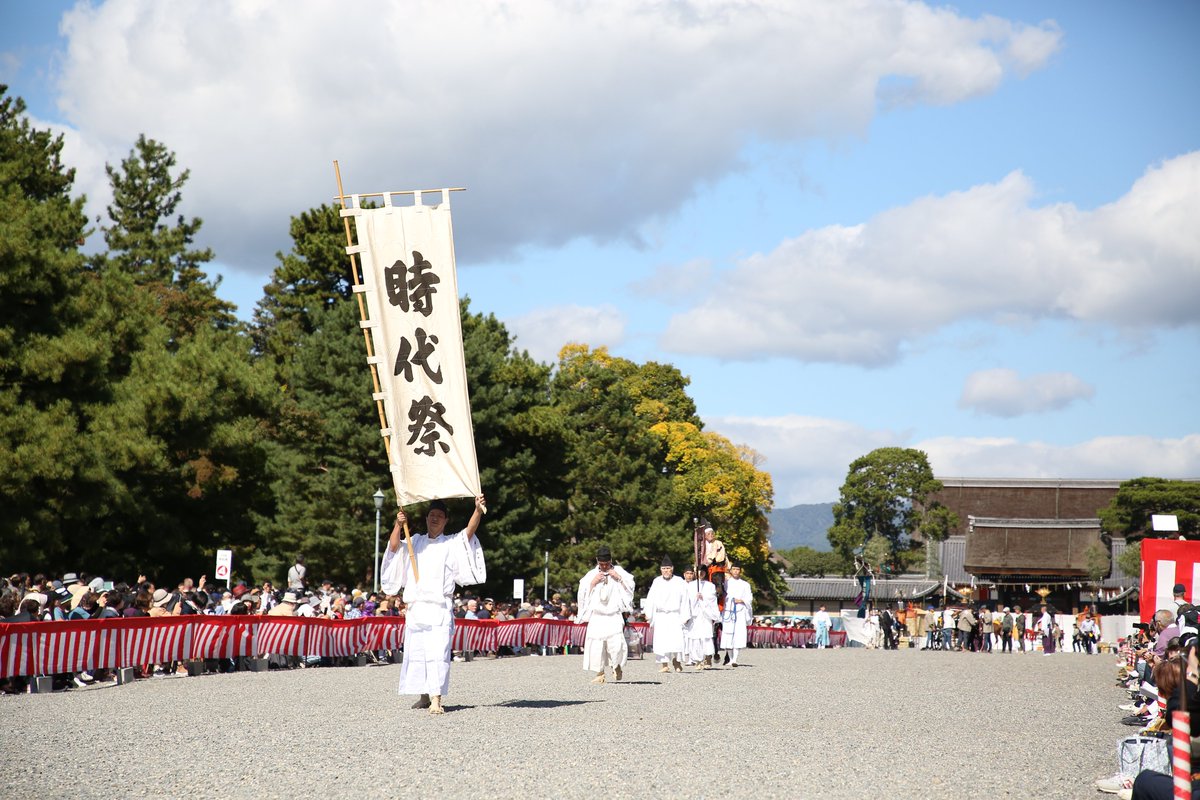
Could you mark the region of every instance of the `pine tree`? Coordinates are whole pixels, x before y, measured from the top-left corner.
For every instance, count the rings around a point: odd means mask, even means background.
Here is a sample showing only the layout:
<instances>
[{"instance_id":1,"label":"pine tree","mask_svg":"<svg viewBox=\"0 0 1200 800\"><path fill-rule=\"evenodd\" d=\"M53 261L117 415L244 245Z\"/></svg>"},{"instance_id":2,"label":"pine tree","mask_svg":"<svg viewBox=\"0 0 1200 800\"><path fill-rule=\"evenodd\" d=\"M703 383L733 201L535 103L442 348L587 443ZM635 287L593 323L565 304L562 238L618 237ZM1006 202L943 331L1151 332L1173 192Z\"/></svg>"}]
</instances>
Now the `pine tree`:
<instances>
[{"instance_id":1,"label":"pine tree","mask_svg":"<svg viewBox=\"0 0 1200 800\"><path fill-rule=\"evenodd\" d=\"M210 281L202 266L214 258L211 249L194 249L193 245L203 222L197 218L187 219L182 215L175 216L182 201L182 188L190 176L189 169L173 175L177 157L164 145L142 134L120 168L105 166L113 191L113 203L107 210L110 223L103 231L109 254L103 267L123 271L140 286L149 287L159 298L163 317L177 340L206 327L225 329L236 326L232 304L217 297L216 290L221 280Z\"/></svg>"}]
</instances>

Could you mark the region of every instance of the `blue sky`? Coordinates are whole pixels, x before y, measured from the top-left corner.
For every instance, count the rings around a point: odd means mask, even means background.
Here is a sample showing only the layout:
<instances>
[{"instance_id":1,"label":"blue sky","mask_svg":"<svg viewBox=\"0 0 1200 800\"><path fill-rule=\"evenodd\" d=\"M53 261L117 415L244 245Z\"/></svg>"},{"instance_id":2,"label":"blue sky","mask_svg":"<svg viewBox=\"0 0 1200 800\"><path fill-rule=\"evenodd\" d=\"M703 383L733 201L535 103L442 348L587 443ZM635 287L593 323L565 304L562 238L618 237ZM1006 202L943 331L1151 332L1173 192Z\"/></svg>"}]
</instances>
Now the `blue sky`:
<instances>
[{"instance_id":1,"label":"blue sky","mask_svg":"<svg viewBox=\"0 0 1200 800\"><path fill-rule=\"evenodd\" d=\"M706 427L757 450L775 481L777 505L834 500L850 461L880 445L921 447L941 476L1127 478L1145 474L1200 478L1200 225L1199 5L1193 3L835 2L554 3L543 0L451 4L112 0L89 4L0 0L0 80L26 99L36 120L62 132L94 218L107 203L103 165L120 161L141 132L166 143L193 174L184 194L188 213L204 218L203 243L216 249L223 293L248 318L287 239L288 216L331 200L337 158L349 192L467 186L453 198L460 287L477 311L496 313L535 356L550 361L567 341L581 341L632 359L671 362L685 372Z\"/></svg>"}]
</instances>

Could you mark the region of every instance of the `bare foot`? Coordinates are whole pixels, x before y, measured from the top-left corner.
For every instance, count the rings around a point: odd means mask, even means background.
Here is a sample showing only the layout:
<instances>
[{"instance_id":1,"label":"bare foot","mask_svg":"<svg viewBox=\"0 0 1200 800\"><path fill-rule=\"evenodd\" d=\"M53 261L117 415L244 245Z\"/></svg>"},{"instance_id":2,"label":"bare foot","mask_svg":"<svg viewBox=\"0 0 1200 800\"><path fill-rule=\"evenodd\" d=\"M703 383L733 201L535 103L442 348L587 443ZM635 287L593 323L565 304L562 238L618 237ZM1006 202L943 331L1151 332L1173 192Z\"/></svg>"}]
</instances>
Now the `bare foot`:
<instances>
[{"instance_id":1,"label":"bare foot","mask_svg":"<svg viewBox=\"0 0 1200 800\"><path fill-rule=\"evenodd\" d=\"M427 694L422 694L414 703L412 706L413 709L422 709L429 708L431 704L430 696Z\"/></svg>"}]
</instances>

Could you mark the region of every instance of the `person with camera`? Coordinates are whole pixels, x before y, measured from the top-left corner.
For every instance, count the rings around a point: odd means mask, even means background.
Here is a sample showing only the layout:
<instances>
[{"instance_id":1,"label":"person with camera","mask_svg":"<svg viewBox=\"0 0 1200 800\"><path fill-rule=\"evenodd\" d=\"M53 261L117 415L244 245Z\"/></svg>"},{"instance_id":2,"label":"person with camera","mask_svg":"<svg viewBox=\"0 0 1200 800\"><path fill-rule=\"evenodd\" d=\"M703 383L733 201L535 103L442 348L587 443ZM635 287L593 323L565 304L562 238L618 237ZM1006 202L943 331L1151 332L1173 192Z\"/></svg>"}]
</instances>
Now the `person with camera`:
<instances>
[{"instance_id":1,"label":"person with camera","mask_svg":"<svg viewBox=\"0 0 1200 800\"><path fill-rule=\"evenodd\" d=\"M613 561L608 545L600 545L597 550L595 566L581 578L577 599L577 622L587 623L583 657L583 670L596 673L591 683L606 684L606 669L611 666L615 681L621 681L628 653L624 631L625 625L624 614L632 612L635 584L633 576Z\"/></svg>"}]
</instances>

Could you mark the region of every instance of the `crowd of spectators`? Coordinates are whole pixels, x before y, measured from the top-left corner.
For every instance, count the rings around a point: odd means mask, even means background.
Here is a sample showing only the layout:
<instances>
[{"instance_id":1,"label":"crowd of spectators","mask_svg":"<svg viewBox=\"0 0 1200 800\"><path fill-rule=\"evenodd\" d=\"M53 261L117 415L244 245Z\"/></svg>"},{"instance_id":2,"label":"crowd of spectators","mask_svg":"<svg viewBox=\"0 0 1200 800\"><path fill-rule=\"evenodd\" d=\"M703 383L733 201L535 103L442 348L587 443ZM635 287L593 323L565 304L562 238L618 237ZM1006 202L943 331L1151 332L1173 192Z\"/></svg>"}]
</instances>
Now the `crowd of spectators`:
<instances>
[{"instance_id":1,"label":"crowd of spectators","mask_svg":"<svg viewBox=\"0 0 1200 800\"><path fill-rule=\"evenodd\" d=\"M1122 770L1111 777L1095 781L1099 791L1142 800L1167 800L1173 797L1173 783L1170 775L1170 738L1173 712L1183 710L1190 712L1192 719L1200 719L1200 694L1197 690L1200 668L1196 655L1196 633L1200 623L1200 613L1183 599L1184 586L1175 585L1175 609L1159 609L1147 624L1135 623L1136 633L1120 641L1117 684L1129 693L1130 702L1117 706L1125 715L1120 722L1137 729L1139 737L1119 743L1117 752L1135 754L1137 758L1122 759ZM1200 797L1199 762L1192 754L1192 798Z\"/></svg>"},{"instance_id":2,"label":"crowd of spectators","mask_svg":"<svg viewBox=\"0 0 1200 800\"><path fill-rule=\"evenodd\" d=\"M1052 606L1044 605L1033 611L1023 611L1020 606L990 606L985 603L958 606L947 604L917 608L910 603L891 608L886 606L867 612L868 646L895 650L906 634L913 647L930 650L984 653L1003 652L1030 653L1038 651L1048 655L1063 649L1065 634L1062 624L1063 618ZM1090 654L1098 653L1101 633L1099 619L1090 606L1074 612L1072 643L1074 651Z\"/></svg>"},{"instance_id":3,"label":"crowd of spectators","mask_svg":"<svg viewBox=\"0 0 1200 800\"><path fill-rule=\"evenodd\" d=\"M404 617L405 607L401 597L323 580L315 586L308 586L303 557L297 557L282 588L267 580L257 584L238 579L226 587L204 576L164 586L141 575L131 582L71 571L60 576L20 573L0 580L0 623L191 615L189 614L294 616L327 619L351 619L380 616ZM461 619L494 619L498 621L531 618L575 621L577 607L557 594L545 599L532 597L527 601L497 601L467 591L454 598L455 616ZM67 689L115 679L111 672L98 670L53 676L55 689ZM271 657L271 669L349 663L344 660ZM184 664L161 664L138 667L136 678L184 673ZM0 681L0 690L7 693L27 691L28 678L17 677ZM215 672L249 668L243 659L208 665ZM368 653L370 660L391 657L386 653ZM503 650L485 654L493 658L511 651ZM458 652L455 658L474 655Z\"/></svg>"}]
</instances>

